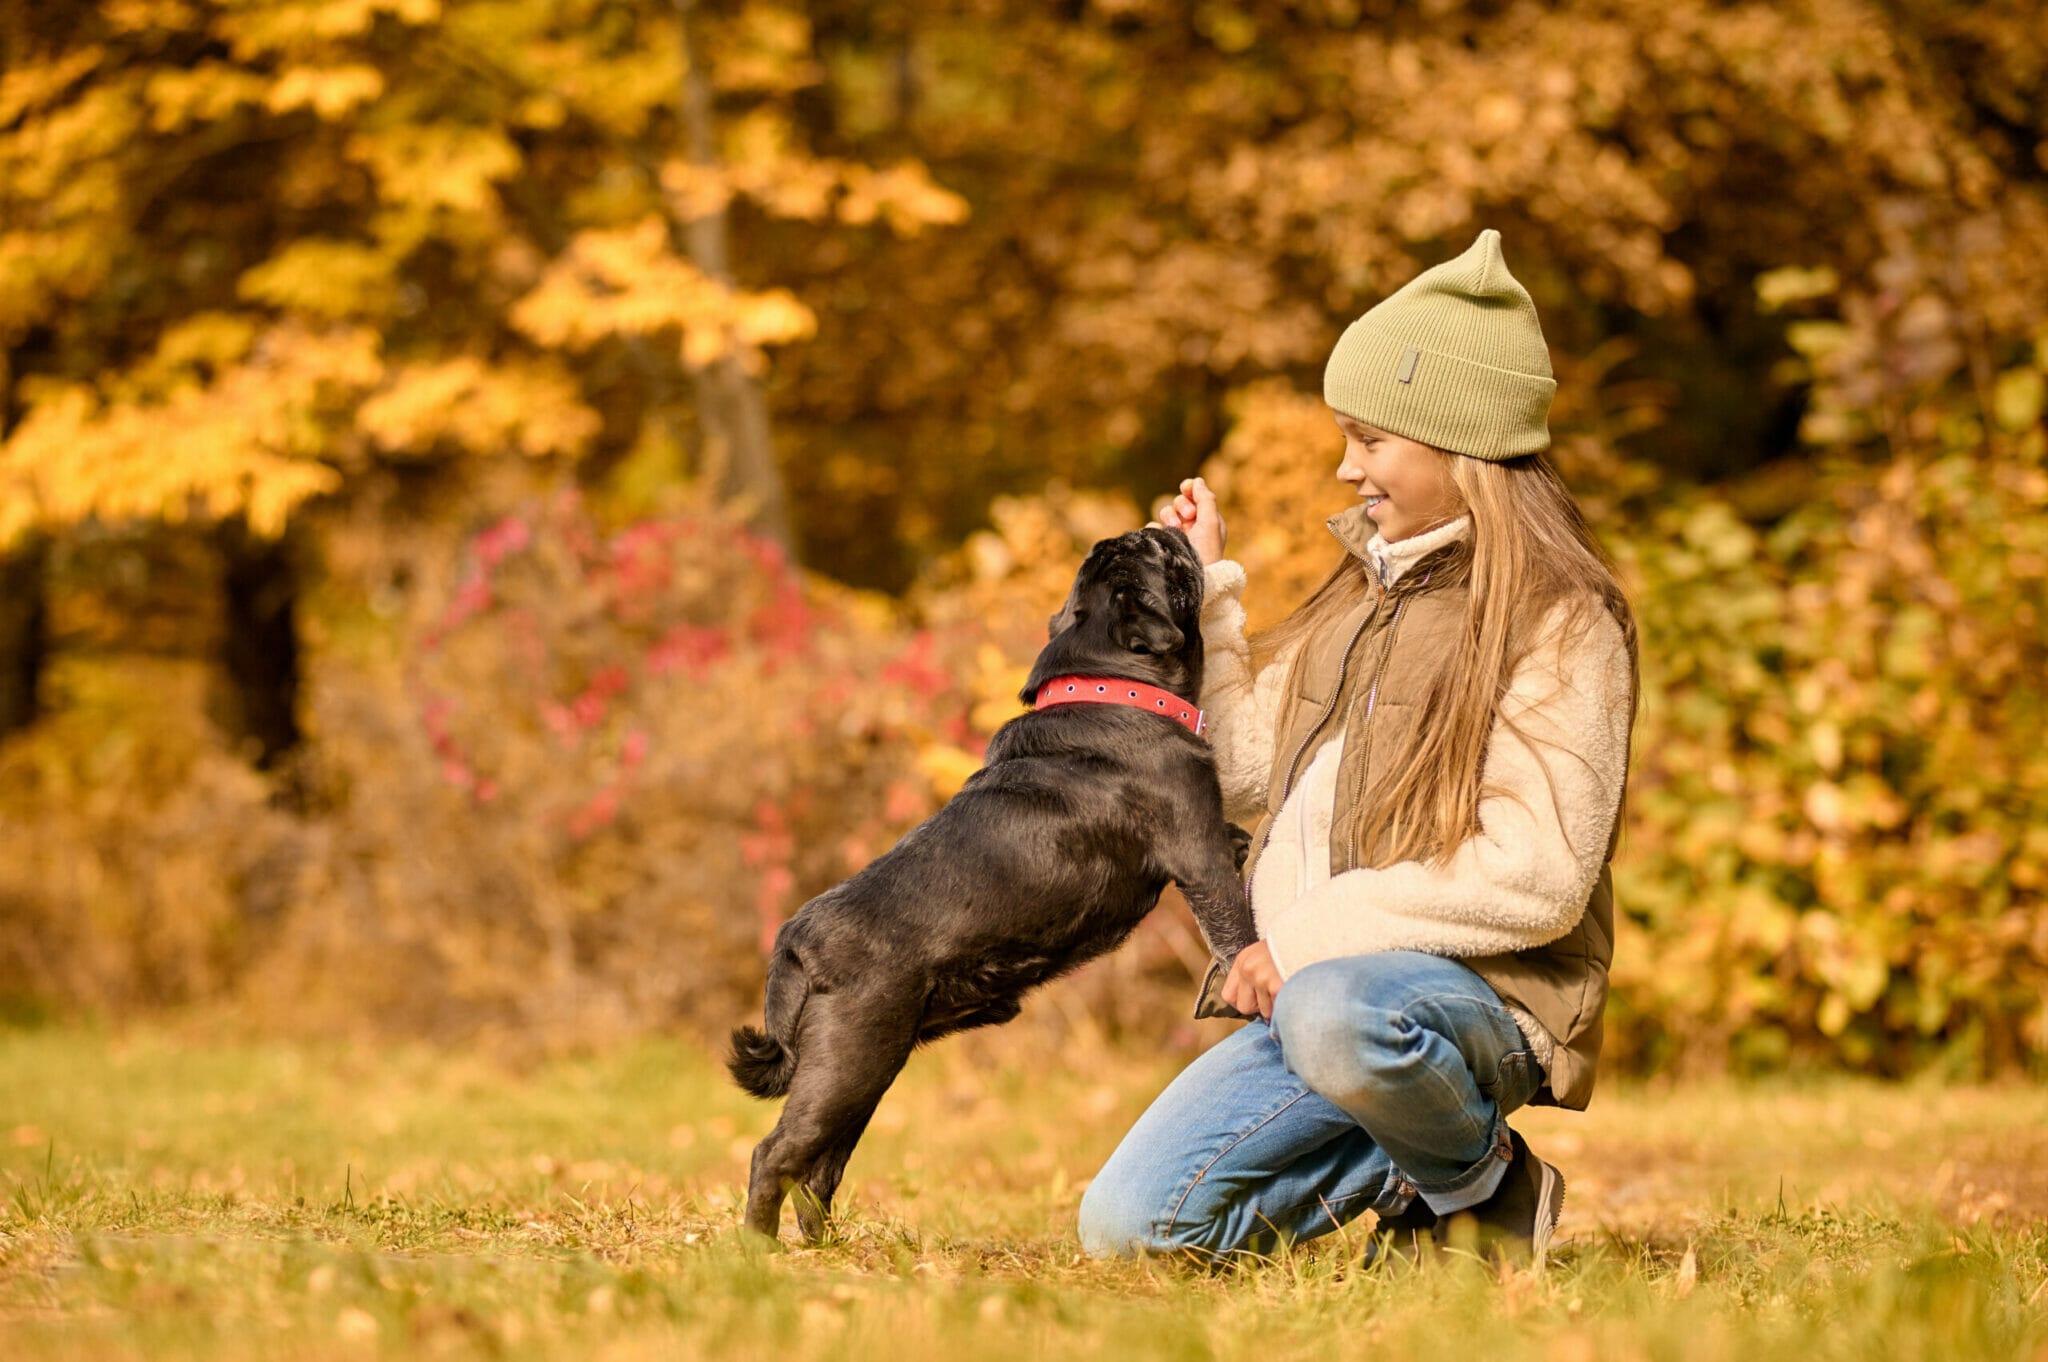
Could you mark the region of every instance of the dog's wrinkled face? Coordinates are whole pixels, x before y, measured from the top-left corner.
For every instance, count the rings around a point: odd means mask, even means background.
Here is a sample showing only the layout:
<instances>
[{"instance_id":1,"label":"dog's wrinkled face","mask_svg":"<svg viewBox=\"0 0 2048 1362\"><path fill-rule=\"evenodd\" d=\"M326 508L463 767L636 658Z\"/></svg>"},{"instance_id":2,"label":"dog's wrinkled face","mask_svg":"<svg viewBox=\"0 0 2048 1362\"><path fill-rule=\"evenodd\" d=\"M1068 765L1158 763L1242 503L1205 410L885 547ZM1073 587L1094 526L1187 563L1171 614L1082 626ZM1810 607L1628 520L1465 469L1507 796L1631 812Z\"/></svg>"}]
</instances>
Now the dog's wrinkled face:
<instances>
[{"instance_id":1,"label":"dog's wrinkled face","mask_svg":"<svg viewBox=\"0 0 2048 1362\"><path fill-rule=\"evenodd\" d=\"M1183 531L1149 527L1096 543L1083 563L1065 605L1048 621L1049 647L1071 633L1062 651L1098 655L1104 664L1118 663L1159 674L1160 684L1177 689L1199 679L1200 654L1199 617L1203 590L1201 562Z\"/></svg>"}]
</instances>

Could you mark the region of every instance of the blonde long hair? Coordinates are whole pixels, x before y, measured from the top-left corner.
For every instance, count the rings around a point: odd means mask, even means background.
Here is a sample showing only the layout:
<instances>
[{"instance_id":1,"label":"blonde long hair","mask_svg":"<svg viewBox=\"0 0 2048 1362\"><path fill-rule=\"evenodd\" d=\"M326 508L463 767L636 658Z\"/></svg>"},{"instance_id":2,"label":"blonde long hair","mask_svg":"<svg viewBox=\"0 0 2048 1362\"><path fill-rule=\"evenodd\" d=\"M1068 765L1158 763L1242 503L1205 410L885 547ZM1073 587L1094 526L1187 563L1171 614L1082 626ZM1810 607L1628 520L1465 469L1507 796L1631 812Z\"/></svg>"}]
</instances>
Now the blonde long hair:
<instances>
[{"instance_id":1,"label":"blonde long hair","mask_svg":"<svg viewBox=\"0 0 2048 1362\"><path fill-rule=\"evenodd\" d=\"M1359 863L1376 844L1385 848L1375 865L1414 859L1441 866L1478 827L1477 806L1496 790L1484 784L1483 752L1496 721L1529 739L1500 709L1510 677L1535 642L1536 628L1561 601L1570 605L1558 647L1576 648L1603 610L1619 624L1630 661L1630 740L1640 695L1636 623L1611 563L1557 472L1540 453L1494 462L1440 451L1449 476L1473 528L1438 570L1469 584L1469 605L1461 637L1428 686L1416 743L1392 778L1374 778L1375 796L1358 821ZM1375 589L1348 550L1323 583L1287 617L1251 639L1255 672L1294 645L1333 627ZM1293 665L1299 669L1307 649L1299 649Z\"/></svg>"}]
</instances>

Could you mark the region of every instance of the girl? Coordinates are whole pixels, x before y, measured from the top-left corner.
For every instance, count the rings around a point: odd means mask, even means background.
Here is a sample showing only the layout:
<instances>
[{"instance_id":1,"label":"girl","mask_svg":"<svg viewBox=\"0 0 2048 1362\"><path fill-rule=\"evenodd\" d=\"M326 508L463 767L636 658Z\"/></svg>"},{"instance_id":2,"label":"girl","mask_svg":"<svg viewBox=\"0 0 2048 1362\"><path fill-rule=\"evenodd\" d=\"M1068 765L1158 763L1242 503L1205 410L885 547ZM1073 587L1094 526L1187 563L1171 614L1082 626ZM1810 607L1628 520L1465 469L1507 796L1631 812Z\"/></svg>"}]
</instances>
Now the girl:
<instances>
[{"instance_id":1,"label":"girl","mask_svg":"<svg viewBox=\"0 0 2048 1362\"><path fill-rule=\"evenodd\" d=\"M1203 626L1208 671L1203 696L1228 812L1256 828L1245 876L1260 939L1232 963L1219 997L1253 1020L1188 1067L1141 1117L1086 1192L1079 1231L1090 1253L1261 1250L1330 1231L1371 1208L1382 1230L1469 1234L1488 1248L1543 1257L1563 1201L1563 1178L1506 1125L1505 1115L1529 1101L1583 1109L1592 1091L1612 944L1611 873L1637 696L1635 622L1609 563L1543 452L1554 381L1532 299L1504 265L1498 233L1487 229L1464 255L1426 271L1348 326L1326 364L1324 396L1345 443L1337 475L1361 500L1327 524L1344 549L1327 580L1283 622L1248 642L1240 600L1246 575L1224 552L1224 527L1212 492L1197 478L1160 510L1160 522L1186 531L1206 566ZM1198 1015L1214 1011L1213 976Z\"/></svg>"}]
</instances>

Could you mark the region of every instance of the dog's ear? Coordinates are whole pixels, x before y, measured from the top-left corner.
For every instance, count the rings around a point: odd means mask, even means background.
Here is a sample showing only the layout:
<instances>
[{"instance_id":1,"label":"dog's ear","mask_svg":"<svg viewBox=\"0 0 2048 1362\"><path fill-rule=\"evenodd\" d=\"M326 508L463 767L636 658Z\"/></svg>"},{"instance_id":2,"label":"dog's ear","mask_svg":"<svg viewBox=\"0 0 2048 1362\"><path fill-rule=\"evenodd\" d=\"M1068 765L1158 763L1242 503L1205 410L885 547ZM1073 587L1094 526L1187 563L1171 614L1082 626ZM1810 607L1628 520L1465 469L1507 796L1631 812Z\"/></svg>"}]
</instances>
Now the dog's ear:
<instances>
[{"instance_id":1,"label":"dog's ear","mask_svg":"<svg viewBox=\"0 0 2048 1362\"><path fill-rule=\"evenodd\" d=\"M1111 631L1116 646L1127 651L1156 655L1167 655L1176 652L1184 643L1184 635L1164 610L1145 597L1126 593L1119 598L1120 615Z\"/></svg>"},{"instance_id":2,"label":"dog's ear","mask_svg":"<svg viewBox=\"0 0 2048 1362\"><path fill-rule=\"evenodd\" d=\"M1077 581L1061 609L1048 618L1048 640L1055 637L1072 624L1077 613L1081 592L1081 584Z\"/></svg>"}]
</instances>

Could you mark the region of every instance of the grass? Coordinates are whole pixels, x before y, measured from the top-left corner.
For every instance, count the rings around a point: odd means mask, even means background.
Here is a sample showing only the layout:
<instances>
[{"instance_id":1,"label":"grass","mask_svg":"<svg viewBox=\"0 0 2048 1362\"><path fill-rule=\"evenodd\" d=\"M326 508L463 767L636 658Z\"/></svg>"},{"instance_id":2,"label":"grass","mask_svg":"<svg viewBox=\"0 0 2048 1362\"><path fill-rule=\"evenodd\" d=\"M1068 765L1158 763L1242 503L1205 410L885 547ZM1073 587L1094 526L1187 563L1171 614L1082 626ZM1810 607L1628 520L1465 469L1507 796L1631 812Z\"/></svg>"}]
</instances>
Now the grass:
<instances>
[{"instance_id":1,"label":"grass","mask_svg":"<svg viewBox=\"0 0 2048 1362\"><path fill-rule=\"evenodd\" d=\"M1357 1237L1317 1240L1250 1271L1203 1272L1168 1263L1095 1263L1080 1256L1071 1229L1081 1187L1171 1068L1107 1050L1051 1062L968 1040L916 1058L851 1165L835 1243L776 1255L750 1249L734 1235L745 1157L775 1112L736 1093L700 1050L656 1043L516 1074L463 1053L225 1042L158 1031L116 1035L61 1029L0 1031L0 1358L693 1356L1187 1358L1403 1357L1450 1347L1476 1359L2048 1359L2048 1093L2036 1088L1896 1088L1845 1080L1604 1090L1589 1114L1531 1111L1517 1123L1572 1179L1563 1238L1544 1276L1454 1258L1427 1268L1359 1265Z\"/></svg>"}]
</instances>

